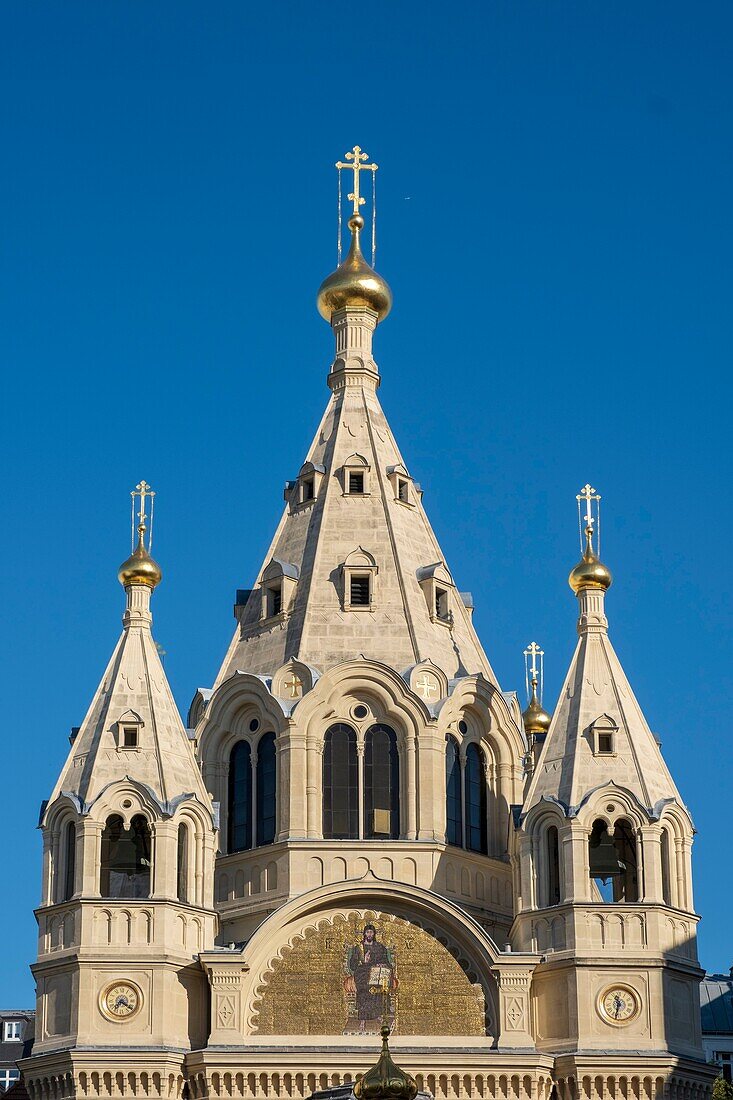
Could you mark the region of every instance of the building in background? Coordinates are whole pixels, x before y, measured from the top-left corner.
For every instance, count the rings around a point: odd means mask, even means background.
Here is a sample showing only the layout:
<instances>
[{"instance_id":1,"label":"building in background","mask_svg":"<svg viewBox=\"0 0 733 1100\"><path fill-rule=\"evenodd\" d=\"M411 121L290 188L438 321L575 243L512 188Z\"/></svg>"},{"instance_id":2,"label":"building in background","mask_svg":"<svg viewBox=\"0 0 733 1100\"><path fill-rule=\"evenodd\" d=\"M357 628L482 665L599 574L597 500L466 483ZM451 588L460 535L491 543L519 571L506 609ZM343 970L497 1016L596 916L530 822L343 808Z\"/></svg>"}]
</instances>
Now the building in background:
<instances>
[{"instance_id":1,"label":"building in background","mask_svg":"<svg viewBox=\"0 0 733 1100\"><path fill-rule=\"evenodd\" d=\"M691 857L693 823L610 641L605 600L612 576L600 559L597 492L588 484L578 493L582 556L568 578L577 604L576 649L553 717L543 711L537 647L529 647L531 696L524 716L515 692L502 690L472 622L473 601L456 583L425 511L423 490L408 469L376 395L382 380L373 353L374 333L392 309L391 289L363 256L360 176L376 169L357 146L338 169L353 171L349 253L319 289L318 307L336 339L326 410L302 465L286 484L283 514L252 588L238 593L232 641L213 685L197 690L184 728L151 634L151 598L162 574L151 553L153 495L144 481L136 488L137 546L118 573L126 601L121 635L41 818L44 852L36 963L38 1039L22 1069L31 1100L135 1096L301 1100L313 1092L347 1084L373 1060L375 1043L386 1020L399 1062L438 1100L478 1096L506 1100L659 1100L704 1100L714 1077L702 1047ZM419 349L441 297L426 257L415 257L415 277L425 289L426 312L415 333L415 361L398 364L428 401L442 399L421 380ZM456 359L480 353L485 316L457 318ZM270 285L288 324L294 288L286 267ZM143 385L130 394L131 422L150 417L151 390ZM601 395L589 378L583 400L586 433ZM202 550L196 571L203 585L218 566ZM461 384L459 367L447 363L443 393ZM482 426L498 413L475 396ZM435 441L456 452L457 440Z\"/></svg>"},{"instance_id":2,"label":"building in background","mask_svg":"<svg viewBox=\"0 0 733 1100\"><path fill-rule=\"evenodd\" d=\"M33 1046L35 1014L34 1010L0 1010L0 1092L4 1093L20 1078L17 1062L28 1056Z\"/></svg>"},{"instance_id":3,"label":"building in background","mask_svg":"<svg viewBox=\"0 0 733 1100\"><path fill-rule=\"evenodd\" d=\"M707 1059L719 1066L726 1081L733 1084L733 975L706 974L700 985L702 1040Z\"/></svg>"}]
</instances>

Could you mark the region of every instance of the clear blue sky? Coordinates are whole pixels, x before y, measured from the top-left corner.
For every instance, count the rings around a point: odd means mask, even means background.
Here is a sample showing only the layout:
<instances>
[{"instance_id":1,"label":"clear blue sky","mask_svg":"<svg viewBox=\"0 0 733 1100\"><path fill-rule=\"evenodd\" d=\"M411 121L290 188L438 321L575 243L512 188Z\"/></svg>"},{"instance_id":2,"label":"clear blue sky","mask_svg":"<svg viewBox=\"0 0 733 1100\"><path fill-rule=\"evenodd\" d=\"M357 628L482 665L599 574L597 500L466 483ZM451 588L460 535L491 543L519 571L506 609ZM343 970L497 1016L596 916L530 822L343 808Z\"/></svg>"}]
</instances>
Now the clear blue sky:
<instances>
[{"instance_id":1,"label":"clear blue sky","mask_svg":"<svg viewBox=\"0 0 733 1100\"><path fill-rule=\"evenodd\" d=\"M613 641L699 829L694 851L702 963L724 971L733 960L729 929L733 877L726 836L731 790L731 691L729 444L733 227L731 4L534 2L311 4L114 3L5 3L0 14L0 347L4 370L3 469L8 561L2 570L4 742L2 964L0 1006L29 1005L40 877L39 804L48 794L118 635L123 598L115 573L129 546L128 490L143 476L157 488L156 553L166 574L154 601L156 637L167 652L166 669L183 713L197 685L210 685L231 635L233 591L252 583L280 513L283 482L297 472L324 405L333 338L314 308L315 291L335 263L335 160L357 142L379 162L379 266L393 287L395 306L374 344L384 379L380 395L459 586L475 593L477 627L504 689L521 688L523 647L534 637L546 647L547 701L553 705L574 646L576 607L565 579L578 554L574 494L589 479L604 496L604 557L617 578L607 601Z\"/></svg>"}]
</instances>

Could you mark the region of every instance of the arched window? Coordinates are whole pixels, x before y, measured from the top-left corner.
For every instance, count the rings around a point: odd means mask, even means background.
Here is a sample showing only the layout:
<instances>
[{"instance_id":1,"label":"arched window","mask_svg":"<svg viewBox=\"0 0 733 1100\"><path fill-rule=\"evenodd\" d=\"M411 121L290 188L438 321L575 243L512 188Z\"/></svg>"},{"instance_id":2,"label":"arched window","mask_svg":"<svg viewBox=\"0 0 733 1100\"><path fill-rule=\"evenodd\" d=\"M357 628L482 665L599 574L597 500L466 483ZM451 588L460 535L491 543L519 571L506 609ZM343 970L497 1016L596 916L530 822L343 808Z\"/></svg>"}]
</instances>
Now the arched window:
<instances>
[{"instance_id":1,"label":"arched window","mask_svg":"<svg viewBox=\"0 0 733 1100\"><path fill-rule=\"evenodd\" d=\"M234 747L230 755L229 769L228 816L228 852L234 852L250 849L252 845L252 794L251 749L248 742L240 741Z\"/></svg>"},{"instance_id":2,"label":"arched window","mask_svg":"<svg viewBox=\"0 0 733 1100\"><path fill-rule=\"evenodd\" d=\"M558 828L552 824L547 830L546 836L547 876L547 905L552 906L560 903L560 873Z\"/></svg>"},{"instance_id":3,"label":"arched window","mask_svg":"<svg viewBox=\"0 0 733 1100\"><path fill-rule=\"evenodd\" d=\"M186 903L189 901L188 892L188 830L186 824L182 822L178 825L177 842L177 896L179 902Z\"/></svg>"},{"instance_id":4,"label":"arched window","mask_svg":"<svg viewBox=\"0 0 733 1100\"><path fill-rule=\"evenodd\" d=\"M385 837L398 840L400 832L399 809L399 760L396 735L391 728L383 724L376 724L367 731L365 741L364 776L364 838Z\"/></svg>"},{"instance_id":5,"label":"arched window","mask_svg":"<svg viewBox=\"0 0 733 1100\"><path fill-rule=\"evenodd\" d=\"M590 876L595 882L602 900L608 902L638 902L638 874L636 848L636 840L632 824L628 820L622 819L616 821L612 836L605 820L599 819L594 822L589 839L589 854Z\"/></svg>"},{"instance_id":6,"label":"arched window","mask_svg":"<svg viewBox=\"0 0 733 1100\"><path fill-rule=\"evenodd\" d=\"M343 723L337 723L329 728L324 739L323 766L323 838L346 839L358 839L358 823L359 805L357 750L355 730Z\"/></svg>"},{"instance_id":7,"label":"arched window","mask_svg":"<svg viewBox=\"0 0 733 1100\"><path fill-rule=\"evenodd\" d=\"M144 815L134 815L129 827L125 827L122 816L112 815L108 820L102 833L100 891L104 898L145 898L150 896L151 880L151 839L148 823Z\"/></svg>"},{"instance_id":8,"label":"arched window","mask_svg":"<svg viewBox=\"0 0 733 1100\"><path fill-rule=\"evenodd\" d=\"M668 905L673 905L671 886L672 879L671 874L669 833L666 828L662 828L660 846L662 893L664 903Z\"/></svg>"},{"instance_id":9,"label":"arched window","mask_svg":"<svg viewBox=\"0 0 733 1100\"><path fill-rule=\"evenodd\" d=\"M446 840L448 844L462 846L463 842L462 827L461 782L461 773L458 742L452 736L446 735Z\"/></svg>"},{"instance_id":10,"label":"arched window","mask_svg":"<svg viewBox=\"0 0 733 1100\"><path fill-rule=\"evenodd\" d=\"M76 824L72 821L68 821L65 831L65 851L64 874L64 884L62 900L68 900L75 894L75 874L76 852Z\"/></svg>"},{"instance_id":11,"label":"arched window","mask_svg":"<svg viewBox=\"0 0 733 1100\"><path fill-rule=\"evenodd\" d=\"M263 735L258 744L256 776L257 792L257 820L256 841L258 846L273 843L276 831L276 757L275 734L270 732Z\"/></svg>"},{"instance_id":12,"label":"arched window","mask_svg":"<svg viewBox=\"0 0 733 1100\"><path fill-rule=\"evenodd\" d=\"M487 821L487 803L486 782L483 757L480 748L474 743L470 743L466 751L465 782L466 848L486 854L488 850Z\"/></svg>"}]
</instances>

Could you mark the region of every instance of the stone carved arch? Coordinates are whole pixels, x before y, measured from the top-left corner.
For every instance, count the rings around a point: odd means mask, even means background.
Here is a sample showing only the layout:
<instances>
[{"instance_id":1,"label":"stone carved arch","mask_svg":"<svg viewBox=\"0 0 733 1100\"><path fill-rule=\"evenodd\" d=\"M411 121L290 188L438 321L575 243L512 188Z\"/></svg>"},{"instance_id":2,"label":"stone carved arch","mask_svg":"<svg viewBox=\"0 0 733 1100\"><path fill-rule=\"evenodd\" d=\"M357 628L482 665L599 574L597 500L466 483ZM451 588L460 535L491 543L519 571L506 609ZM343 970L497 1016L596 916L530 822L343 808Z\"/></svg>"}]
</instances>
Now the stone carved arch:
<instances>
[{"instance_id":1,"label":"stone carved arch","mask_svg":"<svg viewBox=\"0 0 733 1100\"><path fill-rule=\"evenodd\" d=\"M458 958L469 979L482 985L486 999L487 1013L495 1029L497 1017L496 986L491 972L493 965L502 955L485 930L465 912L449 900L419 887L379 880L370 873L361 880L318 887L293 899L270 915L258 928L244 950L242 960L249 968L243 989L244 1003L250 1006L245 1018L246 1033L255 1024L252 1015L253 1001L273 958L281 952L273 952L272 944L281 943L286 949L293 938L301 934L302 929L332 915L335 910L365 910L370 908L405 920L429 932Z\"/></svg>"}]
</instances>

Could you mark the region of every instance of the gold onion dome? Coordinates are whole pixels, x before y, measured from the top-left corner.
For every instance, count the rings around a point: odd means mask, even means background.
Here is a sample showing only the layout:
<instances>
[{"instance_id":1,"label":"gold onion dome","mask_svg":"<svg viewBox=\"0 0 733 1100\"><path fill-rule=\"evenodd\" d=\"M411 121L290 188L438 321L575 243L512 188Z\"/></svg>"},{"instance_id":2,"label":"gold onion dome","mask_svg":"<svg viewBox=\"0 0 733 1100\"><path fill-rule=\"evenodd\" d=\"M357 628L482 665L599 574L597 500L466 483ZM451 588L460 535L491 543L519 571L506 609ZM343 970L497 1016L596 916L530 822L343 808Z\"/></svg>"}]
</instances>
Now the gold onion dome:
<instances>
[{"instance_id":1,"label":"gold onion dome","mask_svg":"<svg viewBox=\"0 0 733 1100\"><path fill-rule=\"evenodd\" d=\"M576 594L583 588L592 588L606 590L610 587L613 578L611 572L599 559L593 550L592 541L592 527L586 527L586 548L581 560L570 573L568 580L570 586Z\"/></svg>"},{"instance_id":2,"label":"gold onion dome","mask_svg":"<svg viewBox=\"0 0 733 1100\"><path fill-rule=\"evenodd\" d=\"M123 587L134 585L145 585L153 589L159 584L162 578L162 572L159 566L152 558L145 547L143 539L145 528L143 524L138 529L139 537L138 544L132 554L120 567L118 573L118 578Z\"/></svg>"},{"instance_id":3,"label":"gold onion dome","mask_svg":"<svg viewBox=\"0 0 733 1100\"><path fill-rule=\"evenodd\" d=\"M367 1071L354 1087L354 1094L357 1100L414 1100L418 1091L417 1083L411 1075L393 1062L388 1046L389 1028L386 1024L381 1027L382 1049L377 1063Z\"/></svg>"},{"instance_id":4,"label":"gold onion dome","mask_svg":"<svg viewBox=\"0 0 733 1100\"><path fill-rule=\"evenodd\" d=\"M356 213L349 220L348 224L352 234L351 246L343 263L323 281L317 295L317 307L322 317L330 323L334 312L349 307L366 307L377 313L380 322L390 313L392 302L392 293L387 283L366 261L361 251L359 238L365 220Z\"/></svg>"},{"instance_id":5,"label":"gold onion dome","mask_svg":"<svg viewBox=\"0 0 733 1100\"><path fill-rule=\"evenodd\" d=\"M532 683L532 694L528 706L522 714L524 728L527 735L533 735L544 734L548 732L551 722L551 715L544 710L537 697L536 688L536 682Z\"/></svg>"}]
</instances>

